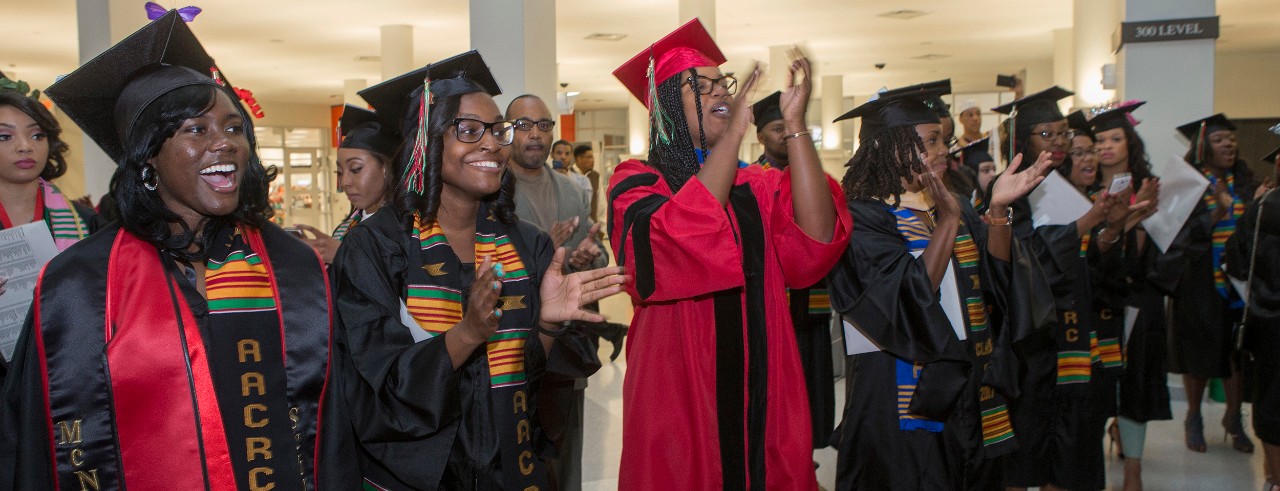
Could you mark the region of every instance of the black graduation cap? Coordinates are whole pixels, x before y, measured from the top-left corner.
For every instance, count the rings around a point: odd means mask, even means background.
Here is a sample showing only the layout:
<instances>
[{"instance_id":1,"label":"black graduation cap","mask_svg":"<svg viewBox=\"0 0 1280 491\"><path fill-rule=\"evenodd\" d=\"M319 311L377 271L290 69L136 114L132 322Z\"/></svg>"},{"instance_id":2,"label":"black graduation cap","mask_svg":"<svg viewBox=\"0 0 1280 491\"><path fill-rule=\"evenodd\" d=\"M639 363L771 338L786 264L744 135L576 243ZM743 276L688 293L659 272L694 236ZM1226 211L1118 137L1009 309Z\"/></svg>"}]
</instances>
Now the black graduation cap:
<instances>
[{"instance_id":1,"label":"black graduation cap","mask_svg":"<svg viewBox=\"0 0 1280 491\"><path fill-rule=\"evenodd\" d=\"M985 162L994 162L994 158L989 154L989 138L983 138L971 142L967 145L953 152L952 156L956 158L960 158L964 165L970 167L975 171L979 171L979 165Z\"/></svg>"},{"instance_id":2,"label":"black graduation cap","mask_svg":"<svg viewBox=\"0 0 1280 491\"><path fill-rule=\"evenodd\" d=\"M1077 110L1067 115L1068 127L1077 135L1081 135L1088 136L1090 139L1097 140L1091 128L1089 121L1082 110Z\"/></svg>"},{"instance_id":3,"label":"black graduation cap","mask_svg":"<svg viewBox=\"0 0 1280 491\"><path fill-rule=\"evenodd\" d=\"M1277 148L1262 158L1263 161L1271 164L1275 163L1277 157L1280 156L1280 147Z\"/></svg>"},{"instance_id":4,"label":"black graduation cap","mask_svg":"<svg viewBox=\"0 0 1280 491\"><path fill-rule=\"evenodd\" d=\"M47 88L45 93L118 164L122 159L129 132L145 108L161 96L176 89L192 85L229 86L225 78L218 74L219 80L215 81L216 65L175 9L148 24ZM232 100L239 100L233 93L227 91Z\"/></svg>"},{"instance_id":5,"label":"black graduation cap","mask_svg":"<svg viewBox=\"0 0 1280 491\"><path fill-rule=\"evenodd\" d=\"M1100 132L1118 128L1129 127L1133 127L1129 119L1129 114L1146 103L1143 101L1138 101L1130 104L1113 108L1098 114L1089 120L1090 129L1095 134Z\"/></svg>"},{"instance_id":6,"label":"black graduation cap","mask_svg":"<svg viewBox=\"0 0 1280 491\"><path fill-rule=\"evenodd\" d=\"M1207 136L1217 131L1226 130L1234 131L1236 128L1224 114L1219 113L1214 115L1191 122L1177 127L1177 131L1193 143L1195 143L1200 135ZM1201 127L1205 130L1201 133Z\"/></svg>"},{"instance_id":7,"label":"black graduation cap","mask_svg":"<svg viewBox=\"0 0 1280 491\"><path fill-rule=\"evenodd\" d=\"M399 134L382 123L375 112L360 107L346 104L339 122L341 141L339 148L353 148L371 151L390 157L394 156L401 140Z\"/></svg>"},{"instance_id":8,"label":"black graduation cap","mask_svg":"<svg viewBox=\"0 0 1280 491\"><path fill-rule=\"evenodd\" d=\"M950 106L943 100L941 96L951 93L951 84L949 79L935 81L889 90L884 93L886 95L896 95L910 93L916 93L923 94L925 104L931 108L939 118L946 118L951 116L950 111Z\"/></svg>"},{"instance_id":9,"label":"black graduation cap","mask_svg":"<svg viewBox=\"0 0 1280 491\"><path fill-rule=\"evenodd\" d=\"M752 109L754 117L754 123L759 133L768 123L782 119L780 107L780 98L781 92L776 91L752 105Z\"/></svg>"},{"instance_id":10,"label":"black graduation cap","mask_svg":"<svg viewBox=\"0 0 1280 491\"><path fill-rule=\"evenodd\" d=\"M924 84L881 92L873 99L836 118L834 122L861 116L862 122L859 133L859 139L864 140L884 130L896 127L939 122L939 117L936 111L925 102L929 99L950 93L950 84L948 80L928 84Z\"/></svg>"},{"instance_id":11,"label":"black graduation cap","mask_svg":"<svg viewBox=\"0 0 1280 491\"><path fill-rule=\"evenodd\" d=\"M372 106L384 123L394 128L401 128L405 123L405 118L417 111L410 111L412 99L421 93L424 84L429 78L431 94L435 97L445 97L478 92L484 92L494 97L502 92L478 51L472 50L423 67L359 91L359 95Z\"/></svg>"},{"instance_id":12,"label":"black graduation cap","mask_svg":"<svg viewBox=\"0 0 1280 491\"><path fill-rule=\"evenodd\" d=\"M1054 86L1044 90L992 109L995 113L1010 114L1016 109L1017 113L1015 117L1017 126L1022 129L1038 124L1063 120L1064 118L1056 101L1075 94L1058 86Z\"/></svg>"}]
</instances>

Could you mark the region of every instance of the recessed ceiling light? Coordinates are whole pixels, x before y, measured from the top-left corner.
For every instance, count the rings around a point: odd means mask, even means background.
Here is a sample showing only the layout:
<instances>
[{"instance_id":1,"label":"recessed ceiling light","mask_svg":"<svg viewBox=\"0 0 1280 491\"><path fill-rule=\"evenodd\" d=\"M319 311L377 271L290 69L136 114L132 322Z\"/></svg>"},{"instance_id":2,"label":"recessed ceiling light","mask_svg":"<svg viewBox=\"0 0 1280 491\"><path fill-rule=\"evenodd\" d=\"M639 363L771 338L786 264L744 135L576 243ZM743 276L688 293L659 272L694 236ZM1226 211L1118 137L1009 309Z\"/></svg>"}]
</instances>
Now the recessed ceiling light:
<instances>
[{"instance_id":1,"label":"recessed ceiling light","mask_svg":"<svg viewBox=\"0 0 1280 491\"><path fill-rule=\"evenodd\" d=\"M382 57L375 55L365 55L363 56L358 56L355 61L368 62L380 62Z\"/></svg>"},{"instance_id":2,"label":"recessed ceiling light","mask_svg":"<svg viewBox=\"0 0 1280 491\"><path fill-rule=\"evenodd\" d=\"M950 55L932 53L928 54L912 57L912 59L925 60L929 61L948 58L952 55Z\"/></svg>"},{"instance_id":3,"label":"recessed ceiling light","mask_svg":"<svg viewBox=\"0 0 1280 491\"><path fill-rule=\"evenodd\" d=\"M918 10L904 9L900 9L878 14L879 17L890 18L904 20L916 18L927 14L927 12Z\"/></svg>"},{"instance_id":4,"label":"recessed ceiling light","mask_svg":"<svg viewBox=\"0 0 1280 491\"><path fill-rule=\"evenodd\" d=\"M618 41L625 38L627 35L625 34L613 33L593 33L583 38L588 40L611 41Z\"/></svg>"},{"instance_id":5,"label":"recessed ceiling light","mask_svg":"<svg viewBox=\"0 0 1280 491\"><path fill-rule=\"evenodd\" d=\"M283 39L277 38L271 38L273 39L269 39L268 42L273 43L283 43L284 41Z\"/></svg>"}]
</instances>

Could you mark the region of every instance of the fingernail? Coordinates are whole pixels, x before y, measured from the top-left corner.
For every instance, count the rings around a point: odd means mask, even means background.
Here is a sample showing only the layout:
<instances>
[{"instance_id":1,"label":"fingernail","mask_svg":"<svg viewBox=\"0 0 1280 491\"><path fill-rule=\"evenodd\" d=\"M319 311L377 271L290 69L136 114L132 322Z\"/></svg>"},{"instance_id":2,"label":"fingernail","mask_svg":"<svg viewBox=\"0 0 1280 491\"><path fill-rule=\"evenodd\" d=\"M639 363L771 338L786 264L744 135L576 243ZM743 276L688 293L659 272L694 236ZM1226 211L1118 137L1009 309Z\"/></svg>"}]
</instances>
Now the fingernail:
<instances>
[{"instance_id":1,"label":"fingernail","mask_svg":"<svg viewBox=\"0 0 1280 491\"><path fill-rule=\"evenodd\" d=\"M501 289L500 288L501 283L498 281L493 281L492 284L492 288L495 290Z\"/></svg>"},{"instance_id":2,"label":"fingernail","mask_svg":"<svg viewBox=\"0 0 1280 491\"><path fill-rule=\"evenodd\" d=\"M502 316L502 310L500 309L494 309L493 314L496 317L501 318Z\"/></svg>"},{"instance_id":3,"label":"fingernail","mask_svg":"<svg viewBox=\"0 0 1280 491\"><path fill-rule=\"evenodd\" d=\"M494 264L493 268L495 272L499 277L503 276L504 272L503 264L501 263L497 263L495 264Z\"/></svg>"}]
</instances>

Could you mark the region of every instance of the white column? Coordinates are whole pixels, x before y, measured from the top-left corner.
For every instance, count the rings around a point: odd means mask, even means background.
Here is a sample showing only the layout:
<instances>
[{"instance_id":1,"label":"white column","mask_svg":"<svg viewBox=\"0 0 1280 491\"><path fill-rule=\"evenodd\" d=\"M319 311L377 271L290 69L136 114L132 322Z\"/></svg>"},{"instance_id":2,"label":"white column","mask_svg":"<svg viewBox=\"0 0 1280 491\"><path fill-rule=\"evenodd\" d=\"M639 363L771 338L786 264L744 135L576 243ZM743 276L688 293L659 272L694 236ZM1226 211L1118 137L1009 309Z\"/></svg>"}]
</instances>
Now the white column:
<instances>
[{"instance_id":1,"label":"white column","mask_svg":"<svg viewBox=\"0 0 1280 491\"><path fill-rule=\"evenodd\" d=\"M1053 30L1054 47L1053 66L1053 84L1062 87L1069 89L1075 85L1073 32L1071 28L1063 28Z\"/></svg>"},{"instance_id":2,"label":"white column","mask_svg":"<svg viewBox=\"0 0 1280 491\"><path fill-rule=\"evenodd\" d=\"M382 77L384 81L420 67L414 61L413 27L409 25L398 24L381 26L381 61Z\"/></svg>"},{"instance_id":3,"label":"white column","mask_svg":"<svg viewBox=\"0 0 1280 491\"><path fill-rule=\"evenodd\" d=\"M367 87L367 83L365 79L344 79L343 86L343 103L363 108L369 106L363 98L358 95L358 91Z\"/></svg>"},{"instance_id":4,"label":"white column","mask_svg":"<svg viewBox=\"0 0 1280 491\"><path fill-rule=\"evenodd\" d=\"M135 3L125 0L76 0L79 58L81 64L86 63L120 40L143 26L148 22ZM76 140L73 134L80 133L82 142L79 148L72 142L72 150L80 152L68 160L69 170L58 182L67 195L75 198L88 193L95 202L109 192L109 182L117 166L92 140L71 124L63 124L68 131L63 140ZM83 178L82 183L76 183L76 175ZM83 169L77 169L77 162L83 162ZM70 121L64 116L61 121Z\"/></svg>"},{"instance_id":5,"label":"white column","mask_svg":"<svg viewBox=\"0 0 1280 491\"><path fill-rule=\"evenodd\" d=\"M1125 44L1117 55L1117 85L1120 99L1140 99L1149 102L1134 114L1143 123L1136 128L1144 141L1148 155L1158 172L1173 154L1182 156L1188 146L1175 136L1176 126L1214 114L1215 39L1210 39ZM1215 0L1125 0L1124 21L1131 22L1215 16Z\"/></svg>"},{"instance_id":6,"label":"white column","mask_svg":"<svg viewBox=\"0 0 1280 491\"><path fill-rule=\"evenodd\" d=\"M836 118L843 114L843 77L838 75L821 76L821 91L820 108L821 125L823 132L821 148L825 150L832 150L839 149L842 139L842 126L838 123L831 122Z\"/></svg>"},{"instance_id":7,"label":"white column","mask_svg":"<svg viewBox=\"0 0 1280 491\"><path fill-rule=\"evenodd\" d=\"M643 103L633 97L629 97L629 102L627 115L628 125L628 139L629 153L638 156L645 156L649 147L648 137L649 135L649 114L647 109Z\"/></svg>"},{"instance_id":8,"label":"white column","mask_svg":"<svg viewBox=\"0 0 1280 491\"><path fill-rule=\"evenodd\" d=\"M500 109L504 110L509 101L522 94L536 94L554 108L558 84L557 73L555 0L470 0L470 19L471 47L481 53L503 92L501 96L496 97Z\"/></svg>"},{"instance_id":9,"label":"white column","mask_svg":"<svg viewBox=\"0 0 1280 491\"><path fill-rule=\"evenodd\" d=\"M1101 82L1103 65L1114 63L1115 59L1112 49L1112 37L1119 24L1119 11L1124 0L1073 0L1073 29L1072 38L1074 65L1074 83L1070 86L1064 86L1075 91L1074 105L1078 107L1095 106L1112 100L1115 96L1114 91L1103 89ZM1161 0L1153 0L1153 4L1162 3Z\"/></svg>"},{"instance_id":10,"label":"white column","mask_svg":"<svg viewBox=\"0 0 1280 491\"><path fill-rule=\"evenodd\" d=\"M701 22L713 39L716 38L716 0L679 0L678 14L679 16L677 25L681 25L694 18L699 18Z\"/></svg>"}]
</instances>

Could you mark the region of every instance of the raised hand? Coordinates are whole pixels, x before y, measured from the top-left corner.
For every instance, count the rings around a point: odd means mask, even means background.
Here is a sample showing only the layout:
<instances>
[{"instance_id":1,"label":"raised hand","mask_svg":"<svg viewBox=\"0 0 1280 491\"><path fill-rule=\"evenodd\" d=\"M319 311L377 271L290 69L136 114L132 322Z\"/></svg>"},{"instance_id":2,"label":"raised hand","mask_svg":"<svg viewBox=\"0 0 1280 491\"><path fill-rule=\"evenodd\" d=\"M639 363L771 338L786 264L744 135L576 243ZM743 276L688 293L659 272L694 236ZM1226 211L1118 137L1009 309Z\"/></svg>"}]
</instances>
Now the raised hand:
<instances>
[{"instance_id":1,"label":"raised hand","mask_svg":"<svg viewBox=\"0 0 1280 491\"><path fill-rule=\"evenodd\" d=\"M730 105L730 118L729 129L733 131L735 135L744 135L749 127L754 124L754 115L750 105L757 85L762 74L759 62L753 64L751 70Z\"/></svg>"},{"instance_id":2,"label":"raised hand","mask_svg":"<svg viewBox=\"0 0 1280 491\"><path fill-rule=\"evenodd\" d=\"M579 218L577 216L561 221L556 221L548 232L552 240L553 245L557 247L561 246L567 240L572 236L578 225Z\"/></svg>"},{"instance_id":3,"label":"raised hand","mask_svg":"<svg viewBox=\"0 0 1280 491\"><path fill-rule=\"evenodd\" d=\"M501 294L501 288L502 264L493 265L492 256L486 256L482 264L477 270L476 278L472 285L469 295L467 309L458 327L470 343L477 345L484 342L494 334L502 315L501 309L496 308Z\"/></svg>"},{"instance_id":4,"label":"raised hand","mask_svg":"<svg viewBox=\"0 0 1280 491\"><path fill-rule=\"evenodd\" d=\"M540 313L540 321L552 324L557 324L567 321L604 322L604 317L598 313L584 309L581 307L622 291L622 285L626 278L621 267L608 267L565 275L562 271L566 250L562 248L558 248L541 282L540 291L541 304Z\"/></svg>"},{"instance_id":5,"label":"raised hand","mask_svg":"<svg viewBox=\"0 0 1280 491\"><path fill-rule=\"evenodd\" d=\"M1144 220L1158 211L1159 190L1160 186L1158 178L1144 178L1142 187L1136 194L1135 199L1137 203L1129 208L1130 210L1125 221L1125 231L1131 230Z\"/></svg>"},{"instance_id":6,"label":"raised hand","mask_svg":"<svg viewBox=\"0 0 1280 491\"><path fill-rule=\"evenodd\" d=\"M305 233L301 240L314 249L322 258L325 264L330 264L333 260L337 250L341 243L327 234L314 227L303 224L295 224L296 227ZM305 236L306 233L311 234L311 239Z\"/></svg>"},{"instance_id":7,"label":"raised hand","mask_svg":"<svg viewBox=\"0 0 1280 491\"><path fill-rule=\"evenodd\" d=\"M594 239L597 235L601 227L601 223L595 223L589 230L587 235L570 254L569 263L570 267L576 270L581 270L596 260L600 255L602 251L596 243Z\"/></svg>"},{"instance_id":8,"label":"raised hand","mask_svg":"<svg viewBox=\"0 0 1280 491\"><path fill-rule=\"evenodd\" d=\"M1019 154L1015 155L1008 168L997 177L992 187L991 208L1005 209L1013 202L1035 189L1043 180L1045 176L1051 169L1050 152L1041 152L1033 166L1025 171L1017 172L1022 163L1023 155Z\"/></svg>"},{"instance_id":9,"label":"raised hand","mask_svg":"<svg viewBox=\"0 0 1280 491\"><path fill-rule=\"evenodd\" d=\"M805 127L805 116L812 90L812 79L810 62L797 46L788 52L793 59L789 67L786 89L782 90L779 102L784 122L789 130L803 131Z\"/></svg>"},{"instance_id":10,"label":"raised hand","mask_svg":"<svg viewBox=\"0 0 1280 491\"><path fill-rule=\"evenodd\" d=\"M947 221L958 222L960 218L960 209L959 205L952 194L946 189L944 184L939 176L932 172L921 173L919 178L932 197L937 215L937 222L941 223Z\"/></svg>"}]
</instances>

